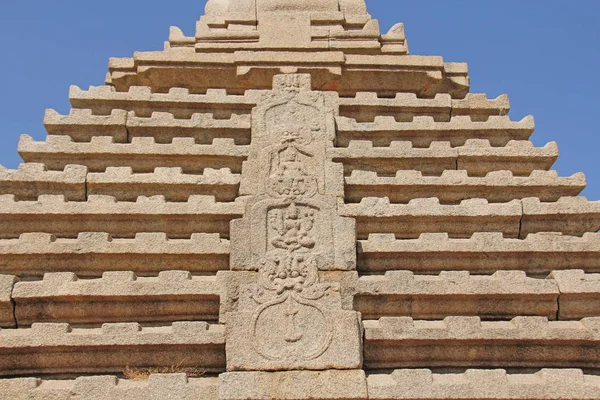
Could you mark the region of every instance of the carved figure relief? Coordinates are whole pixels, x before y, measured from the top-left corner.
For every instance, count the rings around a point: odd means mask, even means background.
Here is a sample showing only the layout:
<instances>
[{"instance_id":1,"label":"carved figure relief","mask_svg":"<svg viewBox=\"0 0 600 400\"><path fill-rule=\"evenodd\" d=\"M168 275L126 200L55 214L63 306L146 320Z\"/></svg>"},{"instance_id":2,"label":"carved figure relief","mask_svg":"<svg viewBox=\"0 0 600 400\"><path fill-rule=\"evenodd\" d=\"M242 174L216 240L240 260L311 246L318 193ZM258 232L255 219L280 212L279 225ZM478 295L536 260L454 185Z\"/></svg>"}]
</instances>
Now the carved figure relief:
<instances>
[{"instance_id":1,"label":"carved figure relief","mask_svg":"<svg viewBox=\"0 0 600 400\"><path fill-rule=\"evenodd\" d=\"M279 141L279 143L271 148L268 153L269 163L269 173L267 185L267 190L270 195L274 197L284 196L289 199L293 199L300 196L311 197L317 193L318 189L317 179L309 173L308 167L314 155L305 145L311 142L307 137L310 133L307 128L301 125L293 125L291 126L281 125L277 127L281 134L276 136Z\"/></svg>"},{"instance_id":2,"label":"carved figure relief","mask_svg":"<svg viewBox=\"0 0 600 400\"><path fill-rule=\"evenodd\" d=\"M244 300L244 309L251 312L245 326L245 334L255 352L265 360L302 367L303 363L318 359L330 348L336 331L331 312L341 312L339 288L335 285L320 282L319 271L335 265L336 255L334 236L334 223L353 223L337 216L335 199L324 195L326 154L325 149L333 140L333 111L325 106L322 94L310 91L310 78L302 75L287 75L276 78L276 90L266 94L254 114L255 120L253 135L254 157L247 165L252 179L263 180L255 185L257 191L249 202L245 217L232 225L233 235L242 230L251 234L247 242L250 248L250 257L241 261L258 270L258 284L248 285L239 293Z\"/></svg>"},{"instance_id":3,"label":"carved figure relief","mask_svg":"<svg viewBox=\"0 0 600 400\"><path fill-rule=\"evenodd\" d=\"M332 339L333 327L317 300L325 297L332 288L328 285L319 284L320 249L316 246L321 224L328 222L321 216L321 207L311 200L318 192L318 180L309 167L315 163L315 155L308 147L313 140L313 133L321 131L318 123L307 124L311 111L293 100L277 107L284 113L278 115L283 119L297 118L300 113L304 116L297 123L277 124L270 131L269 136L273 144L265 149L270 163L266 186L268 195L278 200L262 202L268 204L265 215L265 251L259 267L259 288L251 297L260 305L253 315L250 326L250 333L256 351L264 357L270 359L310 360L318 357L326 351ZM262 332L266 329L270 330L269 340L265 340Z\"/></svg>"}]
</instances>

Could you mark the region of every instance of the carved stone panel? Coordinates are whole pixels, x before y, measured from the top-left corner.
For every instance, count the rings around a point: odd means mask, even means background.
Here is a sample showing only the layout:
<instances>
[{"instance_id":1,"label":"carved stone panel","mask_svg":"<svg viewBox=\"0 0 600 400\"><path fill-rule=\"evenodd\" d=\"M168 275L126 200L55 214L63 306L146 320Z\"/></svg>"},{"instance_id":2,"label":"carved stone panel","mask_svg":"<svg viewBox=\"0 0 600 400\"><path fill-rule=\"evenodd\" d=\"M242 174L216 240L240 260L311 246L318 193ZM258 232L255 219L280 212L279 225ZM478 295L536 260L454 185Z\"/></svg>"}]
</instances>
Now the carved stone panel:
<instances>
[{"instance_id":1,"label":"carved stone panel","mask_svg":"<svg viewBox=\"0 0 600 400\"><path fill-rule=\"evenodd\" d=\"M362 337L359 316L355 311L342 311L338 285L319 283L300 283L303 279L290 279L282 280L278 277L260 277L261 284L243 286L238 312L227 314L227 348L228 370L296 370L355 369L362 367ZM275 290L265 290L262 283L263 279L268 279L267 285L277 285ZM297 287L293 291L284 288L293 285Z\"/></svg>"},{"instance_id":2,"label":"carved stone panel","mask_svg":"<svg viewBox=\"0 0 600 400\"><path fill-rule=\"evenodd\" d=\"M332 146L335 138L335 105L338 95L310 91L310 75L277 75L274 79L274 90L265 94L253 113L251 154L244 167L240 191L241 195L259 195L267 192L278 198L281 190L296 190L303 185L308 191L303 196L309 197L317 193L324 195L343 196L343 192L338 184L328 188L327 182L339 181L343 183L343 170L341 165L326 159L326 149Z\"/></svg>"},{"instance_id":3,"label":"carved stone panel","mask_svg":"<svg viewBox=\"0 0 600 400\"><path fill-rule=\"evenodd\" d=\"M252 196L243 219L232 222L232 249L231 266L233 270L256 270L267 264L274 263L296 262L300 257L313 260L319 270L354 270L356 263L355 240L355 223L353 219L339 217L337 210L337 198L343 196L343 167L327 159L326 149L332 146L335 138L335 99L322 93L311 91L310 75L279 75L274 78L274 90L265 94L253 113L253 126L251 152L249 159L244 165L242 177L242 193Z\"/></svg>"},{"instance_id":4,"label":"carved stone panel","mask_svg":"<svg viewBox=\"0 0 600 400\"><path fill-rule=\"evenodd\" d=\"M317 198L300 199L293 201L284 201L267 197L254 203L250 200L244 219L232 221L231 237L232 241L231 266L232 270L257 270L263 268L292 268L292 264L312 262L316 264L317 270L355 270L356 262L355 237L355 219L337 216L336 208L330 199L317 200Z\"/></svg>"},{"instance_id":5,"label":"carved stone panel","mask_svg":"<svg viewBox=\"0 0 600 400\"><path fill-rule=\"evenodd\" d=\"M354 219L339 216L337 205L343 194L343 169L327 158L327 149L332 146L335 138L335 99L327 94L311 91L310 75L281 75L275 77L273 91L266 93L254 111L251 153L243 168L241 192L249 196L244 217L231 223L231 270L236 271L257 271L255 283L245 284L240 281L235 300L235 312L226 313L228 370L316 370L361 368L362 362L360 316L355 311L343 311L339 282L321 283L319 271L352 271L356 269L356 231Z\"/></svg>"}]
</instances>

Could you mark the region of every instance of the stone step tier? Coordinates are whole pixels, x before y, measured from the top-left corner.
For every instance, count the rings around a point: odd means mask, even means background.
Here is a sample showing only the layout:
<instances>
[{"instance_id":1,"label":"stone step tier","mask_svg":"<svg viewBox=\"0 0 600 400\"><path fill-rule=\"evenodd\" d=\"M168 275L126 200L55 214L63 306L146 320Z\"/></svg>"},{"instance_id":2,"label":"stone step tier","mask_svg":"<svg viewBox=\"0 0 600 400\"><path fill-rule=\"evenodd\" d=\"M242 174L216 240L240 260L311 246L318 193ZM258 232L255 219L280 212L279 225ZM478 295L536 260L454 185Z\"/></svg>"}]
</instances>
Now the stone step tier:
<instances>
[{"instance_id":1,"label":"stone step tier","mask_svg":"<svg viewBox=\"0 0 600 400\"><path fill-rule=\"evenodd\" d=\"M140 196L163 196L169 201L187 201L190 196L197 195L213 196L219 201L233 201L237 198L241 178L240 174L233 174L229 168L217 170L205 168L202 175L184 174L181 167L165 168L157 168L151 173L134 173L131 167L109 167L102 173L88 173L86 182L88 196L95 195L102 195L113 196L120 201L134 201Z\"/></svg>"},{"instance_id":2,"label":"stone step tier","mask_svg":"<svg viewBox=\"0 0 600 400\"><path fill-rule=\"evenodd\" d=\"M73 273L46 273L42 281L25 281L16 283L12 292L16 324L21 328L40 322L65 322L78 325L137 321L141 323L170 323L180 321L218 321L220 292L216 276L193 276L188 271L161 271L156 278L146 278L138 277L132 272L105 272L100 279L81 280Z\"/></svg>"},{"instance_id":3,"label":"stone step tier","mask_svg":"<svg viewBox=\"0 0 600 400\"><path fill-rule=\"evenodd\" d=\"M45 233L30 233L21 235L18 239L0 240L0 267L3 273L11 274L30 279L40 279L45 273L56 272L72 272L83 278L97 278L107 271L132 271L141 276L157 276L161 271L178 270L189 271L195 275L210 275L229 268L230 240L221 239L218 234L192 234L189 239L168 239L165 233L137 233L133 239L113 239L108 233L80 233L77 239L58 239L53 235Z\"/></svg>"},{"instance_id":4,"label":"stone step tier","mask_svg":"<svg viewBox=\"0 0 600 400\"><path fill-rule=\"evenodd\" d=\"M66 164L63 169L55 171L49 171L44 164L32 163L21 164L17 170L10 170L0 166L0 195L13 195L20 200L35 200L41 195L61 195L70 201L84 201L86 198L86 180L88 171L86 166Z\"/></svg>"},{"instance_id":5,"label":"stone step tier","mask_svg":"<svg viewBox=\"0 0 600 400\"><path fill-rule=\"evenodd\" d=\"M432 141L428 147L414 147L410 141L391 141L387 147L376 147L370 140L352 140L348 143L348 147L337 147L329 150L328 154L334 161L343 163L345 175L350 176L354 170L372 171L384 176L394 176L399 170L415 170L427 175L440 175L447 170L466 170L469 176L482 176L495 171L510 171L515 176L528 176L537 170L546 171L554 164L558 157L558 146L553 142L541 148L537 148L529 141L510 141L503 147L492 147L488 139L467 139L464 145L453 147L449 141L442 142Z\"/></svg>"},{"instance_id":6,"label":"stone step tier","mask_svg":"<svg viewBox=\"0 0 600 400\"><path fill-rule=\"evenodd\" d=\"M366 369L423 368L437 367L442 368L462 367L475 368L598 368L600 364L600 318L590 318L579 321L562 321L550 322L544 317L519 317L509 321L481 322L478 317L449 317L441 321L416 321L408 317L385 317L378 320L363 321L365 331L364 360Z\"/></svg>"},{"instance_id":7,"label":"stone step tier","mask_svg":"<svg viewBox=\"0 0 600 400\"><path fill-rule=\"evenodd\" d=\"M520 225L522 214L522 207L520 199L505 203L490 203L484 199L473 199L465 200L456 205L441 204L438 198L418 199L412 200L407 204L391 204L388 198L363 198L359 204L340 204L340 215L355 218L357 226L357 235L359 239L366 239L370 233L392 233L399 239L418 238L420 234L434 232L446 232L453 238L469 237L475 232L485 231L494 232L503 232L506 237L515 238L519 237Z\"/></svg>"},{"instance_id":8,"label":"stone step tier","mask_svg":"<svg viewBox=\"0 0 600 400\"><path fill-rule=\"evenodd\" d=\"M508 373L504 370L481 370L471 369L463 373L439 374L427 369L400 369L387 374L379 373L352 377L352 371L331 371L319 373L302 372L264 373L228 373L221 378L211 377L189 378L184 374L153 374L145 381L136 381L110 376L81 377L74 380L56 380L33 378L6 379L0 382L0 393L13 400L79 400L96 394L110 400L145 400L152 397L166 398L176 392L181 398L212 400L254 400L274 393L263 388L271 387L271 381L261 389L260 383L268 379L277 378L277 398L283 400L307 400L312 397L324 400L357 399L388 400L392 399L413 400L446 400L450 396L457 400L487 399L492 400L588 400L600 397L600 378L577 369L544 369L534 373ZM301 381L314 383L306 388L294 384ZM223 392L219 398L220 388ZM328 391L324 388L336 389ZM317 384L327 382L322 386Z\"/></svg>"},{"instance_id":9,"label":"stone step tier","mask_svg":"<svg viewBox=\"0 0 600 400\"><path fill-rule=\"evenodd\" d=\"M551 320L557 319L559 303L559 287L554 280L528 278L523 271L501 271L489 276L472 276L467 272L445 272L437 276L415 276L411 271L387 271L385 275L371 276L364 276L359 279L354 297L354 309L361 312L363 319L374 319L387 316L407 316L422 320L435 320L450 316L477 316L487 319L508 319L518 316L544 316Z\"/></svg>"},{"instance_id":10,"label":"stone step tier","mask_svg":"<svg viewBox=\"0 0 600 400\"><path fill-rule=\"evenodd\" d=\"M344 96L351 96L358 92L372 91L387 96L400 92L416 93L420 97L433 97L438 93L448 93L454 98L463 99L469 91L468 66L463 63L445 63L442 57L434 56L380 55L349 54L333 49L329 51L313 51L308 58L305 52L266 50L258 52L252 51L196 53L193 48L172 51L140 52L133 58L114 58L109 61L109 74L105 84L115 87L117 92L127 92L131 86L149 86L153 92L164 93L175 87L186 87L193 93L203 93L214 86L214 82L219 82L219 88L225 88L229 94L244 94L248 88L263 90L271 89L273 78L277 74L295 72L301 70L312 75L313 87L336 91Z\"/></svg>"},{"instance_id":11,"label":"stone step tier","mask_svg":"<svg viewBox=\"0 0 600 400\"><path fill-rule=\"evenodd\" d=\"M335 49L349 53L398 54L407 54L408 50L405 38L403 26L399 24L391 28L387 34L381 35L378 21L373 19L367 14L364 6L354 1L344 1L339 6L337 0L328 0L320 3L319 12L311 13L303 29L309 28L308 35L301 42L296 44L300 49L313 51ZM168 47L197 52L232 52L244 50L260 51L273 45L273 38L269 41L263 35L263 41L259 31L255 28L258 23L258 14L262 14L266 8L259 4L247 3L246 7L251 9L234 11L225 4L222 10L216 15L204 15L198 23L195 36L186 37L179 28L171 27ZM265 24L265 15L260 18ZM274 34L280 30L273 30Z\"/></svg>"},{"instance_id":12,"label":"stone step tier","mask_svg":"<svg viewBox=\"0 0 600 400\"><path fill-rule=\"evenodd\" d=\"M244 202L239 200L234 202L218 202L211 196L191 196L184 202L167 202L163 196L149 197L139 197L133 201L117 201L115 197L90 195L87 202L67 202L63 196L40 196L37 201L15 201L14 195L2 195L0 199L0 238L18 238L20 234L34 232L46 232L62 238L75 238L82 232L108 232L115 238L133 238L137 233L152 232L162 232L170 238L188 238L195 233L216 233L224 237L229 237L230 221L243 216Z\"/></svg>"},{"instance_id":13,"label":"stone step tier","mask_svg":"<svg viewBox=\"0 0 600 400\"><path fill-rule=\"evenodd\" d=\"M573 369L543 369L538 372L529 374L508 373L504 370L482 370L470 369L464 373L448 374L433 373L429 370L410 369L412 370L396 370L390 374L370 374L367 379L369 395L369 399L386 400L392 399L413 400L444 400L450 398L458 400L486 399L495 400L552 400L567 399L580 400L600 397L600 380L597 376L584 374L581 370Z\"/></svg>"},{"instance_id":14,"label":"stone step tier","mask_svg":"<svg viewBox=\"0 0 600 400\"><path fill-rule=\"evenodd\" d=\"M443 272L438 276L416 275L408 271L390 271L378 276L363 276L358 279L345 279L343 289L346 306L360 312L365 319L408 316L420 320L439 320L452 316L477 316L485 320L506 320L519 316L542 316L552 320L575 320L595 316L600 305L600 274L587 274L581 270L552 271L547 279L528 278L524 271L500 271L490 276L471 275L467 272ZM16 276L0 275L0 326L7 328L26 327L38 322L67 322L78 326L120 322L160 323L182 321L217 321L226 309L219 304L232 296L228 292L228 280L220 273L216 276L193 276L189 271L160 271L157 277L139 277L132 271L103 272L101 279L81 279L72 272L45 273L42 281L20 281Z\"/></svg>"},{"instance_id":15,"label":"stone step tier","mask_svg":"<svg viewBox=\"0 0 600 400\"><path fill-rule=\"evenodd\" d=\"M525 239L529 234L548 232L556 232L578 236L600 230L600 202L591 202L582 197L573 197L561 198L556 202L550 203L542 202L537 198L529 198L502 203L491 203L486 199L473 199L463 200L458 204L442 204L439 198L413 199L406 204L392 203L386 198L364 198L358 203L340 205L340 211L342 215L356 218L358 239L366 239L370 233L392 233L399 239L413 239L424 233L447 233L453 238L467 238L478 232L502 232L506 238L518 238Z\"/></svg>"},{"instance_id":16,"label":"stone step tier","mask_svg":"<svg viewBox=\"0 0 600 400\"><path fill-rule=\"evenodd\" d=\"M179 374L155 374L148 376L148 380L134 380L119 378L115 376L95 376L81 377L74 380L53 380L36 378L0 379L0 393L5 399L20 400L46 400L50 399L63 400L101 399L122 400L145 400L153 398L167 398L175 393L182 398L210 400L218 400L219 380L215 377L188 378L184 372Z\"/></svg>"},{"instance_id":17,"label":"stone step tier","mask_svg":"<svg viewBox=\"0 0 600 400\"><path fill-rule=\"evenodd\" d=\"M440 321L418 321L405 317L387 317L363 322L365 331L364 360L366 369L423 368L425 364L432 367L510 368L514 367L583 368L598 368L600 361L598 325L600 318L590 318L579 321L550 322L544 317L519 317L510 321L482 322L476 317L450 317ZM224 326L210 325L205 322L178 322L166 327L141 327L138 323L105 324L100 328L73 328L68 324L53 324L37 323L26 329L4 329L0 331L0 375L79 373L118 373L129 367L153 365L167 367L172 366L201 368L208 372L223 372L225 367Z\"/></svg>"},{"instance_id":18,"label":"stone step tier","mask_svg":"<svg viewBox=\"0 0 600 400\"><path fill-rule=\"evenodd\" d=\"M70 136L50 135L45 142L37 142L27 135L22 135L19 145L19 154L28 163L39 163L52 170L63 170L68 165L77 163L88 167L89 172L103 172L109 167L131 167L134 172L150 172L159 167L181 167L185 173L201 173L206 168L229 168L236 173L241 172L243 162L250 155L248 146L235 144L234 139L214 139L211 144L197 144L194 138L185 137L172 139L171 143L157 143L155 137L132 137L130 143L119 143L111 136L93 136L90 142L75 142ZM374 147L371 141L352 140L347 148L339 147L329 149L328 154L332 160L343 164L346 177L356 170L372 171L385 176L392 176L401 170L415 170L427 175L439 175L448 170L464 170L471 176L484 176L490 172L507 170L518 176L530 176L534 171L550 169L558 157L558 149L555 143L550 143L542 148L536 148L530 141L510 141L505 147L492 147L487 139L472 139L466 141L465 145L452 148L449 142L433 142L426 148L413 147L411 142L391 142L389 147Z\"/></svg>"},{"instance_id":19,"label":"stone step tier","mask_svg":"<svg viewBox=\"0 0 600 400\"><path fill-rule=\"evenodd\" d=\"M216 113L219 117L229 117L233 114L241 115L250 113L257 104L262 92L254 90L248 90L242 95L229 95L225 89L209 89L203 94L190 93L187 88L172 88L166 93L153 93L151 87L130 87L127 92L118 92L111 86L90 87L87 91L74 85L70 87L69 96L71 104L75 109L90 109L95 115L109 114L115 109L133 111L135 116L142 117L149 117L154 112L164 112L173 114L176 118L189 119L194 114Z\"/></svg>"},{"instance_id":20,"label":"stone step tier","mask_svg":"<svg viewBox=\"0 0 600 400\"><path fill-rule=\"evenodd\" d=\"M109 115L94 115L90 109L72 109L69 115L61 115L53 110L47 110L44 119L44 125L49 135L63 135L70 136L75 142L90 142L94 136L111 136L116 143L126 143L137 137L154 137L157 143L171 143L174 138L193 138L197 144L211 144L215 138L225 138L234 139L236 144L245 145L250 143L251 120L249 115L242 115L232 114L229 119L217 119L210 113L201 114L196 112L190 118L178 119L172 113L154 112L148 117L136 117L133 112L118 109L112 110Z\"/></svg>"},{"instance_id":21,"label":"stone step tier","mask_svg":"<svg viewBox=\"0 0 600 400\"><path fill-rule=\"evenodd\" d=\"M508 202L514 199L520 199L528 197L538 197L544 202L557 201L560 197L576 196L586 187L585 175L580 173L569 177L559 177L557 171L535 171L525 177L514 176L511 171L502 171L490 172L484 177L469 177L466 170L446 170L439 176L425 176L419 171L399 171L392 177L378 176L377 172L354 170L350 176L345 178L345 201L350 202L360 202L362 198L373 197L388 197L392 203L407 203L411 200L420 198L435 197L444 203L456 203L466 199L483 198L491 202Z\"/></svg>"},{"instance_id":22,"label":"stone step tier","mask_svg":"<svg viewBox=\"0 0 600 400\"><path fill-rule=\"evenodd\" d=\"M116 238L127 238L141 232L166 232L170 238L186 238L195 233L218 233L225 237L229 236L230 221L243 215L244 201L226 202L217 201L211 196L192 196L181 199L176 196L176 192L167 200L185 200L185 202L167 202L164 196L127 198L91 194L87 202L67 202L64 196L42 195L35 201L17 201L14 195L0 195L0 238L15 238L24 233L35 232L48 232L62 238L74 238L81 232L108 232ZM485 199L474 199L464 200L459 204L441 204L438 198L412 200L407 204L391 204L387 198L363 198L359 204L340 204L341 215L356 218L358 239L366 239L371 233L392 233L399 239L414 239L425 233L447 233L453 238L467 238L478 232L502 232L506 238L526 238L531 234L543 232L558 232L578 236L600 230L600 202L590 202L584 198L561 198L558 202L546 203L536 198L529 198L503 203L490 203ZM115 189L109 192L119 195L119 191ZM90 193L95 186L88 184Z\"/></svg>"},{"instance_id":23,"label":"stone step tier","mask_svg":"<svg viewBox=\"0 0 600 400\"><path fill-rule=\"evenodd\" d=\"M452 99L449 94L437 94L433 99L419 98L413 93L396 93L393 98L380 98L376 92L358 92L352 97L343 97L339 100L341 116L350 118L363 122L373 122L376 116L391 116L400 121L408 121L417 116L432 116L437 122L449 121L452 116L466 115L476 120L486 120L491 116L502 116L509 114L510 106L508 96L504 95L494 99L487 99L486 94L474 94L470 93L463 99Z\"/></svg>"},{"instance_id":24,"label":"stone step tier","mask_svg":"<svg viewBox=\"0 0 600 400\"><path fill-rule=\"evenodd\" d=\"M392 141L411 141L415 147L428 147L433 141L449 141L453 147L464 145L468 139L488 139L493 147L505 146L510 140L528 140L534 131L535 126L533 117L529 116L518 122L512 121L506 116L490 116L487 121L474 121L468 116L456 116L451 118L449 122L436 122L433 117L423 116L414 117L411 122L398 122L394 117L378 116L371 122L362 123L348 117L336 117L338 130L336 138L336 144L341 147L346 147L353 140L370 140L377 147L389 146Z\"/></svg>"},{"instance_id":25,"label":"stone step tier","mask_svg":"<svg viewBox=\"0 0 600 400\"><path fill-rule=\"evenodd\" d=\"M136 117L134 112L118 109L112 110L110 115L96 115L89 109L72 109L69 115L63 116L52 110L47 110L44 122L48 135L66 135L78 142L89 142L93 136L112 136L117 143L129 142L133 137L154 137L158 143L169 143L176 137L190 137L195 139L198 144L209 144L216 138L233 138L239 145L250 144L251 116L233 114L227 119L219 119L208 113L195 113L189 118L175 118L174 114L163 112L154 112L148 117ZM464 145L468 139L487 139L494 147L505 146L510 140L528 140L534 129L534 121L532 117L527 117L518 122L511 121L508 116L492 116L486 121L474 121L468 116L454 116L447 122L436 122L431 116L416 116L409 122L398 122L394 117L378 116L373 122L361 123L346 117L337 117L338 133L336 140L337 146L346 147L351 140L370 140L377 146L387 146L394 141L410 141L417 147L428 147L433 141L449 141L454 147Z\"/></svg>"},{"instance_id":26,"label":"stone step tier","mask_svg":"<svg viewBox=\"0 0 600 400\"><path fill-rule=\"evenodd\" d=\"M228 168L234 173L241 173L243 161L247 159L249 152L248 146L239 146L235 144L233 139L214 139L212 144L208 145L196 144L194 138L174 138L172 142L168 144L157 143L153 137L136 137L131 139L131 143L116 143L113 137L104 137L100 136L92 137L90 142L74 142L70 136L49 136L45 142L37 142L27 135L22 135L19 144L19 153L26 163L43 163L48 168L54 170L62 170L69 164L77 164L86 166L90 172L105 172L108 167L131 167L135 173L149 173L160 167L178 167L188 174L202 174L205 169L217 169Z\"/></svg>"},{"instance_id":27,"label":"stone step tier","mask_svg":"<svg viewBox=\"0 0 600 400\"><path fill-rule=\"evenodd\" d=\"M263 92L255 90L246 90L243 95L231 95L224 89L207 89L205 94L190 93L189 89L174 87L169 89L168 93L154 93L151 87L132 86L125 92L118 92L111 86L90 87L87 91L73 85L69 94L71 105L77 109L91 109L95 115L109 114L116 109L131 111L138 117L149 117L154 112L165 112L173 114L177 118L189 118L196 113L213 113L220 117L228 117L234 114L249 114L257 104ZM376 92L356 92L350 96L341 97L339 101L340 115L365 122L374 120L375 116L392 116L399 120L411 119L416 116L431 116L438 121L447 121L453 116L469 116L475 120L484 121L491 116L505 116L510 112L509 96L503 95L493 99L488 99L485 94L470 93L463 99L452 99L449 94L438 94L433 98L420 98L414 93L395 93L394 98L380 98Z\"/></svg>"},{"instance_id":28,"label":"stone step tier","mask_svg":"<svg viewBox=\"0 0 600 400\"><path fill-rule=\"evenodd\" d=\"M199 368L208 372L220 372L225 370L225 328L220 325L210 325L205 322L176 322L169 326L153 327L142 327L137 323L104 324L101 328L73 328L68 324L53 324L37 323L26 329L0 329L0 376L47 374L121 373L128 367L132 368L153 365L168 367L174 366Z\"/></svg>"},{"instance_id":29,"label":"stone step tier","mask_svg":"<svg viewBox=\"0 0 600 400\"><path fill-rule=\"evenodd\" d=\"M501 232L477 232L468 238L450 238L447 233L421 234L418 239L399 240L392 234L370 234L366 240L358 240L358 270L364 274L382 274L386 271L395 270L408 270L420 274L437 274L443 271L469 271L473 274L491 274L500 270L524 270L528 276L540 276L545 277L553 270L581 269L589 273L600 273L600 233L587 233L580 237L571 236L554 233L532 234L523 239L505 238Z\"/></svg>"}]
</instances>

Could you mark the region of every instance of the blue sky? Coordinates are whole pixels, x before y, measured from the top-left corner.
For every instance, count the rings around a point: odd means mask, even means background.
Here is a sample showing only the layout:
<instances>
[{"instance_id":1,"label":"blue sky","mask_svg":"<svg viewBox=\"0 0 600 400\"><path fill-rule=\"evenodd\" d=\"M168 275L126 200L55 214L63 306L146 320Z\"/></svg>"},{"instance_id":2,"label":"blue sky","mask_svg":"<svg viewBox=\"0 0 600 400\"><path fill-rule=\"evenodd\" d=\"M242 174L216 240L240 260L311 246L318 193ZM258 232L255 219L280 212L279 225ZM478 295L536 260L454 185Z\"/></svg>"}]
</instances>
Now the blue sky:
<instances>
[{"instance_id":1,"label":"blue sky","mask_svg":"<svg viewBox=\"0 0 600 400\"><path fill-rule=\"evenodd\" d=\"M397 22L405 22L411 54L442 55L448 61L469 62L472 91L493 97L505 93L510 96L512 107L511 117L517 121L529 114L535 115L537 127L532 139L538 147L550 141L558 141L561 156L555 167L563 177L582 170L588 176L588 188L583 194L594 200L600 199L600 129L597 124L600 102L600 26L597 21L600 10L600 0L506 0L502 1L462 0L367 0L370 13L379 21L384 32ZM203 12L205 0L118 0L90 1L72 0L50 1L28 0L0 1L0 37L4 38L0 74L4 79L0 100L0 164L14 169L19 163L17 145L20 133L28 133L39 141L45 137L42 122L45 108L53 108L62 113L69 113L68 88L72 83L84 88L103 83L109 57L130 57L135 50L159 50L167 38L169 25L179 26L188 35L193 35L195 22Z\"/></svg>"}]
</instances>

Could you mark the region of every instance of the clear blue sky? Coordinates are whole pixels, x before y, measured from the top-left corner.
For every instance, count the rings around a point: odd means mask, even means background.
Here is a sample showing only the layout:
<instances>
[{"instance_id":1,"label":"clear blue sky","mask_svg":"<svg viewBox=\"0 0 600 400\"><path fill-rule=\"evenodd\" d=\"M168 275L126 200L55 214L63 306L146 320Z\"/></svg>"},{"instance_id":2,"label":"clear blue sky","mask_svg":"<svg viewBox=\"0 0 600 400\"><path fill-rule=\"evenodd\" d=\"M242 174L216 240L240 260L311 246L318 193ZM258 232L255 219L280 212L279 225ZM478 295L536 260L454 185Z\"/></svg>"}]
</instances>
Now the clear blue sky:
<instances>
[{"instance_id":1,"label":"clear blue sky","mask_svg":"<svg viewBox=\"0 0 600 400\"><path fill-rule=\"evenodd\" d=\"M588 176L588 188L583 194L594 200L600 199L600 129L598 125L600 100L600 25L597 20L600 13L600 0L560 0L367 0L370 13L381 22L382 31L387 31L395 22L405 22L411 54L442 55L448 61L464 61L469 63L473 92L486 92L491 98L507 92L512 102L512 118L518 120L531 113L536 117L537 128L532 140L539 146L551 141L558 141L561 157L555 167L563 177L582 170ZM51 1L29 0L5 0L0 2L0 36L3 40L0 76L4 77L0 99L0 164L14 169L20 161L17 152L18 136L26 132L38 140L45 138L42 122L45 108L53 108L64 114L69 111L68 90L70 83L85 88L103 83L109 57L130 57L135 50L159 50L167 39L169 25L179 26L188 35L193 35L195 22L203 12L205 0L114 0L92 1L71 0Z\"/></svg>"}]
</instances>

